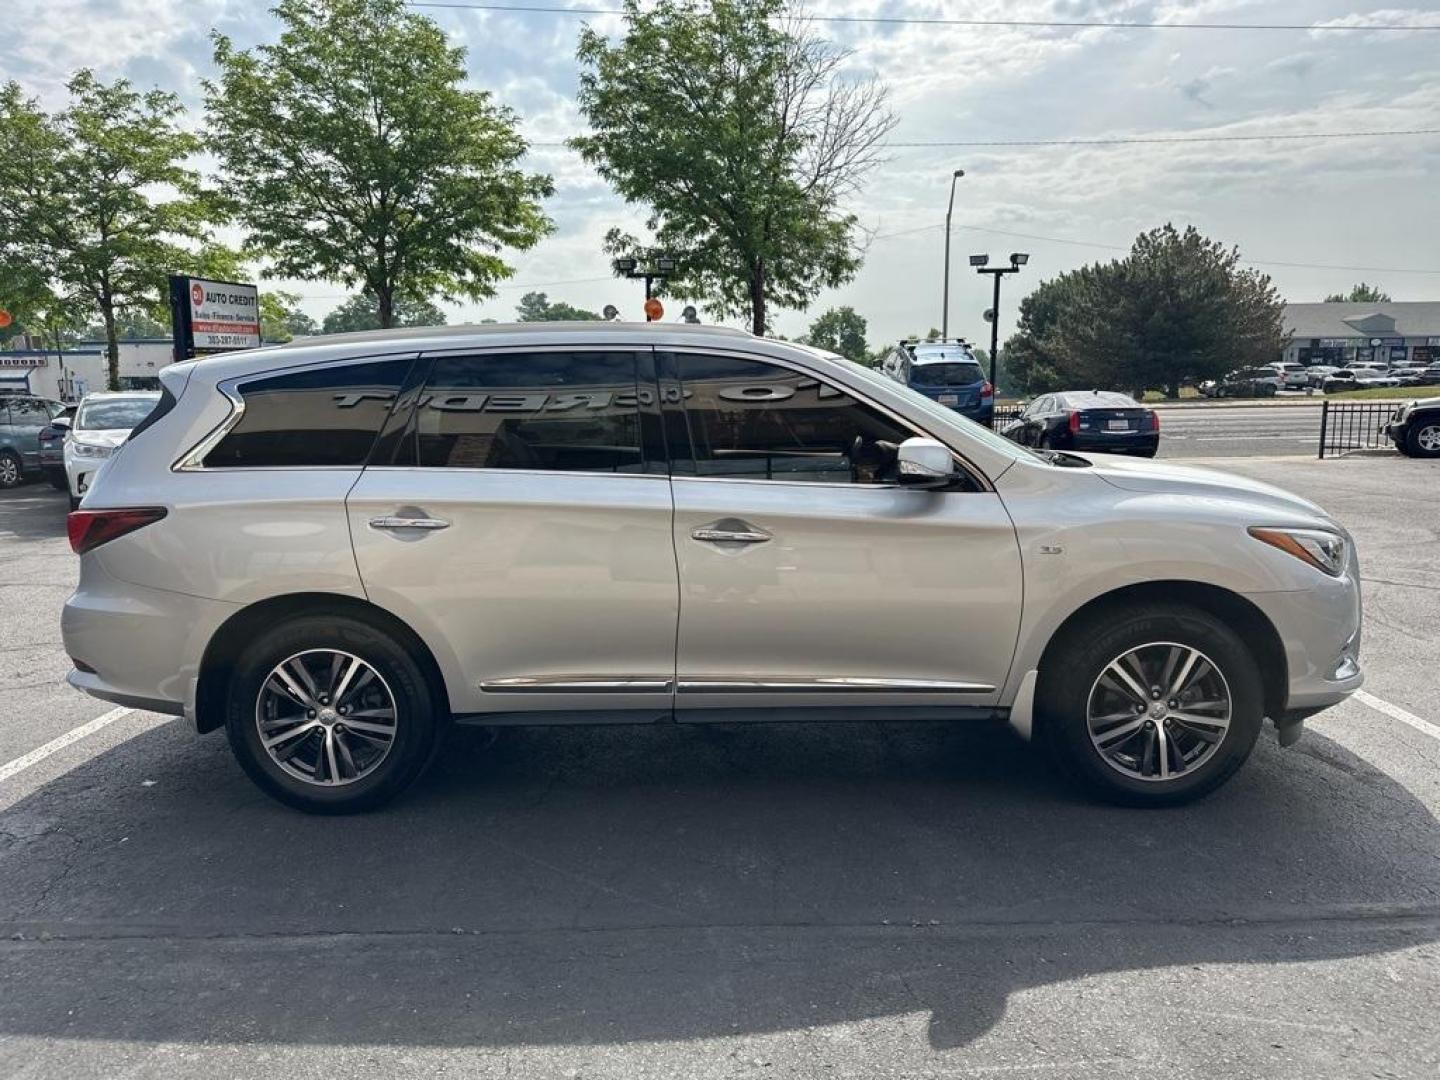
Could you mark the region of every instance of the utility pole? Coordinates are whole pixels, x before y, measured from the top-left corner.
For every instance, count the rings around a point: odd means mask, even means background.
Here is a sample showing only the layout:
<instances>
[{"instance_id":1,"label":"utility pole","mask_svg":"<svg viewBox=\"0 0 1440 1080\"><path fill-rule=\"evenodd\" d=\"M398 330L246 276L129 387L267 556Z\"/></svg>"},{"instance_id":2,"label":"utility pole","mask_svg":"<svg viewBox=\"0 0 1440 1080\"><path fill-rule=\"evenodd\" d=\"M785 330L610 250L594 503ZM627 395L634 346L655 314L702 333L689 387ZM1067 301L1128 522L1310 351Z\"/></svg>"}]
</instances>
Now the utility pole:
<instances>
[{"instance_id":1,"label":"utility pole","mask_svg":"<svg viewBox=\"0 0 1440 1080\"><path fill-rule=\"evenodd\" d=\"M956 181L964 176L964 170L957 169L953 172L945 223L945 243L942 310L942 340L948 339L948 316L950 257L951 223Z\"/></svg>"},{"instance_id":2,"label":"utility pole","mask_svg":"<svg viewBox=\"0 0 1440 1080\"><path fill-rule=\"evenodd\" d=\"M989 382L996 387L998 348L998 333L1000 286L1001 278L1007 274L1018 273L1021 268L1028 263L1029 254L1019 252L1010 254L1010 267L988 267L989 256L983 253L969 256L970 265L976 269L978 273L992 275L994 280L992 307L985 315L991 324L991 344Z\"/></svg>"}]
</instances>

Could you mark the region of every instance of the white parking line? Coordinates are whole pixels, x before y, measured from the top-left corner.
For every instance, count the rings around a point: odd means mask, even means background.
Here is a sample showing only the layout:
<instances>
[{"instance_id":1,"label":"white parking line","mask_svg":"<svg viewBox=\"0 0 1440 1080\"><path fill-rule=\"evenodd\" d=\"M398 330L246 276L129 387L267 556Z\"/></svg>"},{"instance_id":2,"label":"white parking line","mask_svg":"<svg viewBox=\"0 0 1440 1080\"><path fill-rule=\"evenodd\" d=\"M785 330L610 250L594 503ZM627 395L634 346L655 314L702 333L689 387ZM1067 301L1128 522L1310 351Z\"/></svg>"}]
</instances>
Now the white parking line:
<instances>
[{"instance_id":1,"label":"white parking line","mask_svg":"<svg viewBox=\"0 0 1440 1080\"><path fill-rule=\"evenodd\" d=\"M1360 702L1433 738L1440 740L1440 726L1411 713L1364 690L1357 690L1354 696Z\"/></svg>"},{"instance_id":2,"label":"white parking line","mask_svg":"<svg viewBox=\"0 0 1440 1080\"><path fill-rule=\"evenodd\" d=\"M0 766L0 782L3 782L76 742L131 714L135 710L125 707L118 707L60 736L24 755Z\"/></svg>"}]
</instances>

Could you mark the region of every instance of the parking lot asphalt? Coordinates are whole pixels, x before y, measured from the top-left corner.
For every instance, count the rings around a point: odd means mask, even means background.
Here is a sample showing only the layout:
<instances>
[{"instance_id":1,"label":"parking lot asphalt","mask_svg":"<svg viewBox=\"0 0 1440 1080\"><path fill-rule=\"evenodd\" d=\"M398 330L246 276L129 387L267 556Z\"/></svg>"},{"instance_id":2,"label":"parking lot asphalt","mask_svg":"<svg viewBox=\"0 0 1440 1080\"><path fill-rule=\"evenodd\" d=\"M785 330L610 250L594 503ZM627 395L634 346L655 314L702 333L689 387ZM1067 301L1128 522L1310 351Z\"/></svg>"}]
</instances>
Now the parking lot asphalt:
<instances>
[{"instance_id":1,"label":"parking lot asphalt","mask_svg":"<svg viewBox=\"0 0 1440 1080\"><path fill-rule=\"evenodd\" d=\"M178 720L131 712L0 781L0 1076L749 1077L1433 1077L1440 1068L1440 604L1440 464L1395 458L1249 457L1214 464L1290 488L1321 503L1355 532L1365 580L1364 694L1314 719L1297 747L1281 751L1268 731L1242 774L1205 802L1172 811L1130 811L1084 803L1003 725L783 724L774 727L458 730L415 792L383 812L344 820L303 817L268 801L240 774L221 736L197 737ZM64 687L57 612L74 579L60 495L35 484L0 496L0 777L6 765L111 710Z\"/></svg>"},{"instance_id":2,"label":"parking lot asphalt","mask_svg":"<svg viewBox=\"0 0 1440 1080\"><path fill-rule=\"evenodd\" d=\"M1320 399L1312 401L1285 400L1277 403L1236 405L1192 405L1159 409L1161 420L1161 440L1159 456L1163 458L1285 456L1317 453L1321 411Z\"/></svg>"}]
</instances>

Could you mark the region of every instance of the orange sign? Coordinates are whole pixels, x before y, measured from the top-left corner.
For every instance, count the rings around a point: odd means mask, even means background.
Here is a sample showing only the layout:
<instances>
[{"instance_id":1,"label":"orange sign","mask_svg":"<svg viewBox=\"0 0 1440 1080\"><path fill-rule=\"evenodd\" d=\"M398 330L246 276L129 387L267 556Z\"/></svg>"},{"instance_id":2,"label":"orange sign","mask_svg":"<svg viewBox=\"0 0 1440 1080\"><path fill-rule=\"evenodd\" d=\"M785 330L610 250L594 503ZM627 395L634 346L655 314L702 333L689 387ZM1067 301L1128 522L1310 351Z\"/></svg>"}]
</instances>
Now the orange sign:
<instances>
[{"instance_id":1,"label":"orange sign","mask_svg":"<svg viewBox=\"0 0 1440 1080\"><path fill-rule=\"evenodd\" d=\"M13 323L13 316L6 310L0 308L0 329L8 328Z\"/></svg>"},{"instance_id":2,"label":"orange sign","mask_svg":"<svg viewBox=\"0 0 1440 1080\"><path fill-rule=\"evenodd\" d=\"M644 310L648 321L659 321L663 316L663 306L658 299L653 297L646 300L644 306Z\"/></svg>"}]
</instances>

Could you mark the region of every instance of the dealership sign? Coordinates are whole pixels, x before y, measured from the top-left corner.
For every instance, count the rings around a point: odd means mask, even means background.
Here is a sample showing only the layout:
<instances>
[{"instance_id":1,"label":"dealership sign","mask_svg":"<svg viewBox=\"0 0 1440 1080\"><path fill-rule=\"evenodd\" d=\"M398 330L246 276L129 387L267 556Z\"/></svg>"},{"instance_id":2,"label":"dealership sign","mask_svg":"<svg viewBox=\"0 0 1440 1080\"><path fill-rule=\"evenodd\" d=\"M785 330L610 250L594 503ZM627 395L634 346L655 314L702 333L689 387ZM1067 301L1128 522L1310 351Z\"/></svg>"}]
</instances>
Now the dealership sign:
<instances>
[{"instance_id":1,"label":"dealership sign","mask_svg":"<svg viewBox=\"0 0 1440 1080\"><path fill-rule=\"evenodd\" d=\"M255 285L201 279L172 275L170 279L170 298L176 359L181 360L212 353L259 347L261 342L258 291Z\"/></svg>"}]
</instances>

